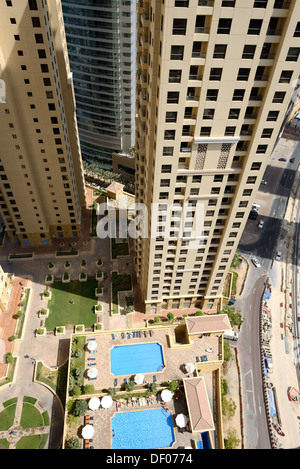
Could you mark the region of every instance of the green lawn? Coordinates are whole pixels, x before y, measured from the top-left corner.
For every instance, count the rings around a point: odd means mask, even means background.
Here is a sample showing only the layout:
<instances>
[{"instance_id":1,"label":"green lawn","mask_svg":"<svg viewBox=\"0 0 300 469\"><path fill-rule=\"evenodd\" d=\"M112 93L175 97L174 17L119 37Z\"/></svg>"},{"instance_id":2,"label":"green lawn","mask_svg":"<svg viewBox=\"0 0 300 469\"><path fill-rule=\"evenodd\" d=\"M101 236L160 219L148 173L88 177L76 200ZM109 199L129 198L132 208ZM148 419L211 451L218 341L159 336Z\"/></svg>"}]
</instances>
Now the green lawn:
<instances>
[{"instance_id":1,"label":"green lawn","mask_svg":"<svg viewBox=\"0 0 300 469\"><path fill-rule=\"evenodd\" d=\"M52 297L48 304L49 312L49 316L46 320L46 325L47 330L55 330L55 326L66 326L67 328L77 324L84 324L85 327L89 328L94 324L95 320L94 307L97 303L95 295L95 289L98 285L98 281L91 279L86 282L72 281L70 283L54 282L51 286ZM70 303L74 299L74 304Z\"/></svg>"},{"instance_id":2,"label":"green lawn","mask_svg":"<svg viewBox=\"0 0 300 469\"><path fill-rule=\"evenodd\" d=\"M33 405L29 403L24 402L23 405L21 418L20 423L23 428L31 428L40 427L44 425L44 421L42 416L38 409Z\"/></svg>"},{"instance_id":3,"label":"green lawn","mask_svg":"<svg viewBox=\"0 0 300 469\"><path fill-rule=\"evenodd\" d=\"M0 431L6 431L13 425L15 414L16 408L16 404L11 404L3 410L0 414Z\"/></svg>"}]
</instances>

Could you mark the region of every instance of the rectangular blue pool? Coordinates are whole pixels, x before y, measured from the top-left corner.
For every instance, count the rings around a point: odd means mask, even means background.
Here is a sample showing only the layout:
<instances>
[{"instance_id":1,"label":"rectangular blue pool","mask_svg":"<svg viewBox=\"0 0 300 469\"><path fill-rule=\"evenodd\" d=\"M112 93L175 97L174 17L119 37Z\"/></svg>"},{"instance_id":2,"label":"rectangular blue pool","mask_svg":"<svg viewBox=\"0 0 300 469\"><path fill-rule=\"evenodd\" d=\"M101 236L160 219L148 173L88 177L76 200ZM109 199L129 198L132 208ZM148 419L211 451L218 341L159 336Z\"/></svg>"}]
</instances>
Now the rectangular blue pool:
<instances>
[{"instance_id":1,"label":"rectangular blue pool","mask_svg":"<svg viewBox=\"0 0 300 469\"><path fill-rule=\"evenodd\" d=\"M141 373L154 373L162 370L164 366L164 362L162 346L158 343L145 343L141 344L136 344L112 347L110 354L111 366L111 371L114 376L125 375L129 375Z\"/></svg>"},{"instance_id":2,"label":"rectangular blue pool","mask_svg":"<svg viewBox=\"0 0 300 469\"><path fill-rule=\"evenodd\" d=\"M114 436L112 438L112 449L145 449L166 448L172 446L175 440L172 418L172 414L164 409L150 409L138 411L124 412L116 413L112 419L112 432Z\"/></svg>"}]
</instances>

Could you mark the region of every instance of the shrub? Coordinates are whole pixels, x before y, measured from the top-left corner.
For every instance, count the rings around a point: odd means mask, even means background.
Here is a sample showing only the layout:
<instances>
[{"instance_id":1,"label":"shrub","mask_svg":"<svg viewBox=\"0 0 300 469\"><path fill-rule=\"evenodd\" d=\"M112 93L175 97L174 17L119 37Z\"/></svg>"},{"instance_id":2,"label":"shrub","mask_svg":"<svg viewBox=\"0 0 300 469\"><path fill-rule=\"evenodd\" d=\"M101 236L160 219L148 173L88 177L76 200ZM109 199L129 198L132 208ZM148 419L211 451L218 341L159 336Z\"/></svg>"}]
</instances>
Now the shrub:
<instances>
[{"instance_id":1,"label":"shrub","mask_svg":"<svg viewBox=\"0 0 300 469\"><path fill-rule=\"evenodd\" d=\"M81 416L85 415L88 409L88 405L87 401L80 399L81 400L76 400L74 405L73 414L78 417Z\"/></svg>"},{"instance_id":2,"label":"shrub","mask_svg":"<svg viewBox=\"0 0 300 469\"><path fill-rule=\"evenodd\" d=\"M133 390L135 386L135 385L133 381L129 381L126 385L125 387L126 391L133 391Z\"/></svg>"},{"instance_id":3,"label":"shrub","mask_svg":"<svg viewBox=\"0 0 300 469\"><path fill-rule=\"evenodd\" d=\"M17 313L17 317L20 318L23 316L23 313L20 309Z\"/></svg>"},{"instance_id":4,"label":"shrub","mask_svg":"<svg viewBox=\"0 0 300 469\"><path fill-rule=\"evenodd\" d=\"M50 296L50 292L48 290L44 290L43 294L45 297L49 297Z\"/></svg>"},{"instance_id":5,"label":"shrub","mask_svg":"<svg viewBox=\"0 0 300 469\"><path fill-rule=\"evenodd\" d=\"M86 260L83 259L81 262L81 266L86 266L87 265Z\"/></svg>"},{"instance_id":6,"label":"shrub","mask_svg":"<svg viewBox=\"0 0 300 469\"><path fill-rule=\"evenodd\" d=\"M40 312L42 315L46 315L47 314L47 310L44 308L42 308Z\"/></svg>"},{"instance_id":7,"label":"shrub","mask_svg":"<svg viewBox=\"0 0 300 469\"><path fill-rule=\"evenodd\" d=\"M9 363L13 363L13 357L11 353L10 352L6 354L5 357L6 363L11 364Z\"/></svg>"},{"instance_id":8,"label":"shrub","mask_svg":"<svg viewBox=\"0 0 300 469\"><path fill-rule=\"evenodd\" d=\"M93 384L89 384L85 386L84 387L84 393L87 394L93 394L95 390L95 389Z\"/></svg>"},{"instance_id":9,"label":"shrub","mask_svg":"<svg viewBox=\"0 0 300 469\"><path fill-rule=\"evenodd\" d=\"M78 438L74 437L73 437L67 441L66 444L66 448L69 449L81 449L81 443L80 443Z\"/></svg>"},{"instance_id":10,"label":"shrub","mask_svg":"<svg viewBox=\"0 0 300 469\"><path fill-rule=\"evenodd\" d=\"M15 340L17 338L13 335L11 336L10 336L8 340L11 342Z\"/></svg>"},{"instance_id":11,"label":"shrub","mask_svg":"<svg viewBox=\"0 0 300 469\"><path fill-rule=\"evenodd\" d=\"M157 316L154 317L154 322L158 323L159 321L160 323L160 318Z\"/></svg>"},{"instance_id":12,"label":"shrub","mask_svg":"<svg viewBox=\"0 0 300 469\"><path fill-rule=\"evenodd\" d=\"M114 388L110 388L112 387L108 388L108 392L111 397L114 397L116 394L116 389Z\"/></svg>"},{"instance_id":13,"label":"shrub","mask_svg":"<svg viewBox=\"0 0 300 469\"><path fill-rule=\"evenodd\" d=\"M171 312L167 314L167 317L169 321L172 321L175 317L173 313Z\"/></svg>"},{"instance_id":14,"label":"shrub","mask_svg":"<svg viewBox=\"0 0 300 469\"><path fill-rule=\"evenodd\" d=\"M65 280L69 278L69 275L66 271L64 274L64 278Z\"/></svg>"},{"instance_id":15,"label":"shrub","mask_svg":"<svg viewBox=\"0 0 300 469\"><path fill-rule=\"evenodd\" d=\"M198 310L195 314L195 316L202 316L205 314L203 312L199 310L199 312Z\"/></svg>"}]
</instances>

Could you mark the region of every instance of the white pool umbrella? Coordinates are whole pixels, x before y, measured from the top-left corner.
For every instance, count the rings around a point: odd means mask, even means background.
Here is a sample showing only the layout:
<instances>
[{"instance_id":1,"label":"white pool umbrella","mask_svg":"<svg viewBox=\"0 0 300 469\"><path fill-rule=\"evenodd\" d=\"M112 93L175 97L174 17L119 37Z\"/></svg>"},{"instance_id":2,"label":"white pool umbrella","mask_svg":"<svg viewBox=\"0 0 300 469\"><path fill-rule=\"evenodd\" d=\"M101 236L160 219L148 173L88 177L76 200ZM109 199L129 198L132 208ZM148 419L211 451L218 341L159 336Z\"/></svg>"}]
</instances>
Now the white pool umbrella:
<instances>
[{"instance_id":1,"label":"white pool umbrella","mask_svg":"<svg viewBox=\"0 0 300 469\"><path fill-rule=\"evenodd\" d=\"M161 396L162 400L165 402L169 402L172 398L173 395L171 391L167 389L166 389L162 391Z\"/></svg>"},{"instance_id":2,"label":"white pool umbrella","mask_svg":"<svg viewBox=\"0 0 300 469\"><path fill-rule=\"evenodd\" d=\"M95 341L89 341L87 345L88 350L92 351L96 349L97 347L97 342Z\"/></svg>"},{"instance_id":3,"label":"white pool umbrella","mask_svg":"<svg viewBox=\"0 0 300 469\"><path fill-rule=\"evenodd\" d=\"M82 436L84 439L88 439L92 438L94 434L94 430L93 426L89 425L87 425L83 428L82 432Z\"/></svg>"},{"instance_id":4,"label":"white pool umbrella","mask_svg":"<svg viewBox=\"0 0 300 469\"><path fill-rule=\"evenodd\" d=\"M143 374L136 374L134 380L135 384L143 384L145 379Z\"/></svg>"},{"instance_id":5,"label":"white pool umbrella","mask_svg":"<svg viewBox=\"0 0 300 469\"><path fill-rule=\"evenodd\" d=\"M97 410L100 406L100 399L98 397L94 397L90 399L89 404L89 408L92 410Z\"/></svg>"},{"instance_id":6,"label":"white pool umbrella","mask_svg":"<svg viewBox=\"0 0 300 469\"><path fill-rule=\"evenodd\" d=\"M98 370L95 368L89 368L87 372L88 377L91 378L95 378L98 374Z\"/></svg>"},{"instance_id":7,"label":"white pool umbrella","mask_svg":"<svg viewBox=\"0 0 300 469\"><path fill-rule=\"evenodd\" d=\"M195 369L195 365L191 362L187 363L185 366L186 370L188 373L192 373Z\"/></svg>"},{"instance_id":8,"label":"white pool umbrella","mask_svg":"<svg viewBox=\"0 0 300 469\"><path fill-rule=\"evenodd\" d=\"M109 408L112 404L112 398L109 396L104 396L101 401L101 404L103 408Z\"/></svg>"},{"instance_id":9,"label":"white pool umbrella","mask_svg":"<svg viewBox=\"0 0 300 469\"><path fill-rule=\"evenodd\" d=\"M189 420L187 416L183 414L178 414L176 417L175 422L176 420L176 425L181 428L184 428L187 424Z\"/></svg>"}]
</instances>

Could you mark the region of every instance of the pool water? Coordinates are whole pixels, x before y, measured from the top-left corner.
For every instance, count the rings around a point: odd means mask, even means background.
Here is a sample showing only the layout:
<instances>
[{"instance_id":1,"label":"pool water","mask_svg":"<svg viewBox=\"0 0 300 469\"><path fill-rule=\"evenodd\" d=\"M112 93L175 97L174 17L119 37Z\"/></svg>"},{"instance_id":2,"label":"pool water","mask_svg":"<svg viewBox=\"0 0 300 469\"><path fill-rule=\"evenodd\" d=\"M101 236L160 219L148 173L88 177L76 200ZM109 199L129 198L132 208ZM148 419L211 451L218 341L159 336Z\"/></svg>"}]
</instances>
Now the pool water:
<instances>
[{"instance_id":1,"label":"pool water","mask_svg":"<svg viewBox=\"0 0 300 469\"><path fill-rule=\"evenodd\" d=\"M141 344L137 344L117 346L113 347L110 354L111 364L111 373L116 376L123 375L130 375L140 373L154 373L162 370L164 366L164 362L162 346L158 343L145 343Z\"/></svg>"},{"instance_id":2,"label":"pool water","mask_svg":"<svg viewBox=\"0 0 300 469\"><path fill-rule=\"evenodd\" d=\"M147 449L164 448L172 446L175 440L172 419L172 414L164 409L150 409L139 411L116 413L112 419L112 432L115 436L112 439L112 449Z\"/></svg>"}]
</instances>

